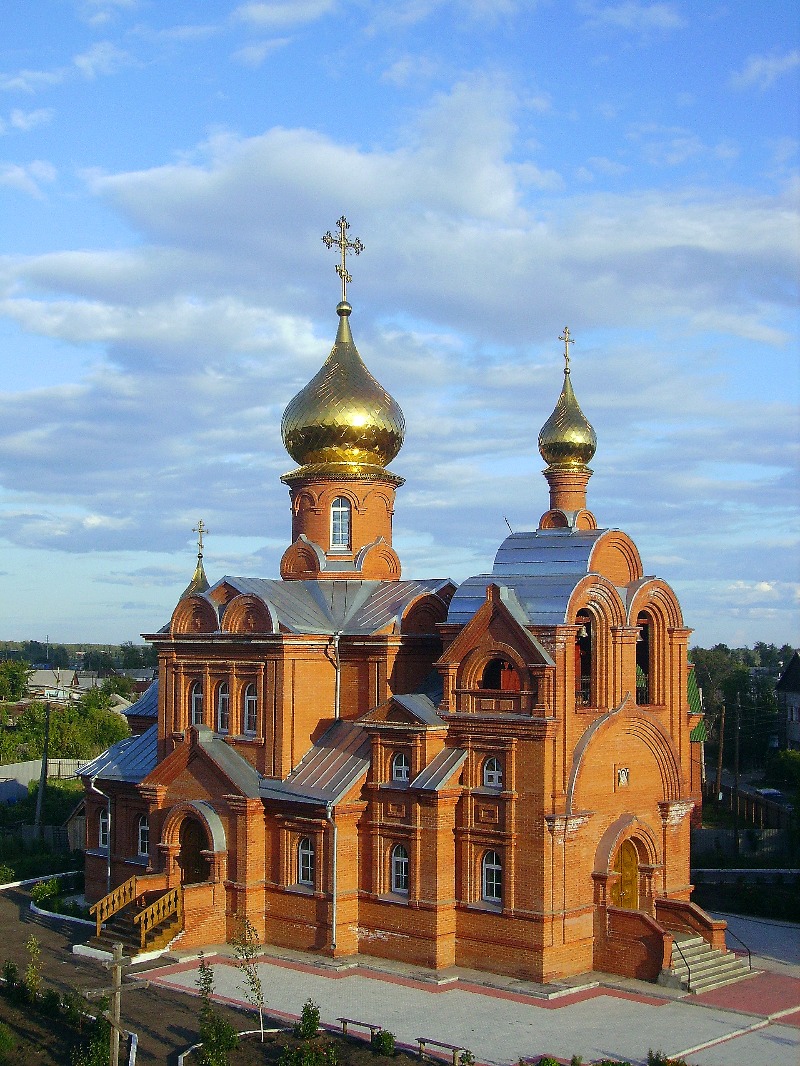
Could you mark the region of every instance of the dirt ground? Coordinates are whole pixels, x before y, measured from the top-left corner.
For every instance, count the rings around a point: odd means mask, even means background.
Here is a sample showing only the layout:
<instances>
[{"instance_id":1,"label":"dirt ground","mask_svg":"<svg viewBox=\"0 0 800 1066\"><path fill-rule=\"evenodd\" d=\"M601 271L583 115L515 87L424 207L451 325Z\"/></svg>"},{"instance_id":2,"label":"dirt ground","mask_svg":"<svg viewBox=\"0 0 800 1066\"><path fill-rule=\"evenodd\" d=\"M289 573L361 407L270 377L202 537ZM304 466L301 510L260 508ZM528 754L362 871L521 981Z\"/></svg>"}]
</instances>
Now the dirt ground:
<instances>
[{"instance_id":1,"label":"dirt ground","mask_svg":"<svg viewBox=\"0 0 800 1066\"><path fill-rule=\"evenodd\" d=\"M11 1032L17 1044L8 1054L6 1061L18 1066L69 1066L71 1049L81 1043L77 1031L59 1022L45 1017L27 1008L10 1003L5 997L0 996L0 1020Z\"/></svg>"},{"instance_id":2,"label":"dirt ground","mask_svg":"<svg viewBox=\"0 0 800 1066\"><path fill-rule=\"evenodd\" d=\"M419 1066L419 1059L400 1052L394 1057L373 1055L367 1042L359 1039L346 1038L325 1034L310 1043L323 1047L333 1043L336 1049L336 1060L339 1066ZM277 1065L286 1047L294 1048L302 1042L288 1034L267 1035L263 1045L258 1035L240 1039L239 1049L230 1055L230 1066L264 1066L268 1064Z\"/></svg>"}]
</instances>

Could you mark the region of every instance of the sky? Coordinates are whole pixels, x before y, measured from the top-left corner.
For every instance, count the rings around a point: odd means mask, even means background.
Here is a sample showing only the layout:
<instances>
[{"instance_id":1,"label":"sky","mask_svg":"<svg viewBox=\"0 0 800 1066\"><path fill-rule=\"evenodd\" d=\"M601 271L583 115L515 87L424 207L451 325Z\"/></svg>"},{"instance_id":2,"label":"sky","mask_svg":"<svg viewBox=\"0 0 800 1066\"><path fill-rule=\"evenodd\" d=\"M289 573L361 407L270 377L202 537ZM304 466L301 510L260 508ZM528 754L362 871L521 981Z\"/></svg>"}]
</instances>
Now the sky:
<instances>
[{"instance_id":1,"label":"sky","mask_svg":"<svg viewBox=\"0 0 800 1066\"><path fill-rule=\"evenodd\" d=\"M290 536L288 493L279 476L294 467L279 437L282 409L325 360L337 331L335 255L320 239L344 214L366 250L349 261L353 334L365 363L405 410L407 441L390 469L407 479L396 500L394 539L406 577L465 577L487 572L508 529L535 529L549 501L536 441L563 381L562 328L571 328L572 386L599 439L587 500L601 527L623 528L637 542L645 569L674 586L697 645L800 644L798 264L799 26L792 0L276 0L242 3L208 0L3 0L0 63L0 638L121 643L162 627L194 570L197 521L204 520L206 574L275 577Z\"/></svg>"}]
</instances>

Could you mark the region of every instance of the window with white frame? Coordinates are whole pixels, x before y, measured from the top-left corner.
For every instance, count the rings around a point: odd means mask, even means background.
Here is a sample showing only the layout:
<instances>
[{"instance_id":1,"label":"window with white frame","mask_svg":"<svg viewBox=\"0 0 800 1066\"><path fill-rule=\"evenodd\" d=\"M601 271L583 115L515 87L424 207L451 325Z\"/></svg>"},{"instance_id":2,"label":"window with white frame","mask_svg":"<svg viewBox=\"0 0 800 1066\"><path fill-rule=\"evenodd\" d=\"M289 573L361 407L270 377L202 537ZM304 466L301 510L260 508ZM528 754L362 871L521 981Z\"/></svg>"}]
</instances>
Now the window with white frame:
<instances>
[{"instance_id":1,"label":"window with white frame","mask_svg":"<svg viewBox=\"0 0 800 1066\"><path fill-rule=\"evenodd\" d=\"M496 757L488 757L483 764L483 786L489 788L500 790L503 786L503 771L501 763Z\"/></svg>"},{"instance_id":2,"label":"window with white frame","mask_svg":"<svg viewBox=\"0 0 800 1066\"><path fill-rule=\"evenodd\" d=\"M309 837L304 837L299 841L297 861L298 865L297 878L299 884L313 887L314 883L315 865L315 848L314 841Z\"/></svg>"},{"instance_id":3,"label":"window with white frame","mask_svg":"<svg viewBox=\"0 0 800 1066\"><path fill-rule=\"evenodd\" d=\"M487 851L484 855L482 861L482 900L498 904L502 902L502 865L500 857L495 851Z\"/></svg>"},{"instance_id":4,"label":"window with white frame","mask_svg":"<svg viewBox=\"0 0 800 1066\"><path fill-rule=\"evenodd\" d=\"M230 726L230 704L229 687L227 682L221 682L217 689L217 732L222 733L228 733Z\"/></svg>"},{"instance_id":5,"label":"window with white frame","mask_svg":"<svg viewBox=\"0 0 800 1066\"><path fill-rule=\"evenodd\" d=\"M146 815L142 815L138 817L137 852L139 856L149 856L149 821Z\"/></svg>"},{"instance_id":6,"label":"window with white frame","mask_svg":"<svg viewBox=\"0 0 800 1066\"><path fill-rule=\"evenodd\" d=\"M203 725L203 687L201 681L194 681L190 690L190 706L191 724L196 725Z\"/></svg>"},{"instance_id":7,"label":"window with white frame","mask_svg":"<svg viewBox=\"0 0 800 1066\"><path fill-rule=\"evenodd\" d=\"M245 687L243 696L244 710L244 724L245 732L252 734L257 733L258 705L257 688L254 683L250 683Z\"/></svg>"},{"instance_id":8,"label":"window with white frame","mask_svg":"<svg viewBox=\"0 0 800 1066\"><path fill-rule=\"evenodd\" d=\"M407 783L410 778L410 761L407 755L402 752L398 752L392 757L391 764L391 781Z\"/></svg>"},{"instance_id":9,"label":"window with white frame","mask_svg":"<svg viewBox=\"0 0 800 1066\"><path fill-rule=\"evenodd\" d=\"M351 546L351 503L346 497L336 497L331 506L331 549L343 551L349 550Z\"/></svg>"},{"instance_id":10,"label":"window with white frame","mask_svg":"<svg viewBox=\"0 0 800 1066\"><path fill-rule=\"evenodd\" d=\"M107 809L101 809L99 816L98 841L99 848L104 849L108 849L109 845L109 814Z\"/></svg>"},{"instance_id":11,"label":"window with white frame","mask_svg":"<svg viewBox=\"0 0 800 1066\"><path fill-rule=\"evenodd\" d=\"M391 851L391 891L395 893L408 894L409 888L409 856L405 847L401 844L396 844Z\"/></svg>"}]
</instances>

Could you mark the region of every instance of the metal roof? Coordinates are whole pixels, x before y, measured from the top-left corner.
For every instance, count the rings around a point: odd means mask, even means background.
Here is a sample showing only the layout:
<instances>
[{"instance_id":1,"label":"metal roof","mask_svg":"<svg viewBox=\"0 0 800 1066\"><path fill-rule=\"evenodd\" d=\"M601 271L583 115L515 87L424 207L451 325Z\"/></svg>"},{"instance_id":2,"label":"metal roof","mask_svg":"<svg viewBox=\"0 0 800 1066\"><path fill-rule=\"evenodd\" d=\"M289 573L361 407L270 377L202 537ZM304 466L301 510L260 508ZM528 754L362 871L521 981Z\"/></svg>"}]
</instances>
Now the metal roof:
<instances>
[{"instance_id":1,"label":"metal roof","mask_svg":"<svg viewBox=\"0 0 800 1066\"><path fill-rule=\"evenodd\" d=\"M140 697L123 712L127 715L157 719L158 715L158 681L156 678Z\"/></svg>"},{"instance_id":2,"label":"metal roof","mask_svg":"<svg viewBox=\"0 0 800 1066\"><path fill-rule=\"evenodd\" d=\"M406 607L418 596L437 593L452 583L447 579L436 579L400 581L364 581L358 580L286 581L279 579L246 578L226 576L217 585L226 583L241 593L253 595L261 599L270 611L274 624L291 632L330 635L336 632L348 634L373 634L393 624L399 625Z\"/></svg>"},{"instance_id":3,"label":"metal roof","mask_svg":"<svg viewBox=\"0 0 800 1066\"><path fill-rule=\"evenodd\" d=\"M391 697L394 702L402 706L422 722L426 724L443 726L444 722L437 713L435 705L427 695L422 693L395 695Z\"/></svg>"},{"instance_id":4,"label":"metal roof","mask_svg":"<svg viewBox=\"0 0 800 1066\"><path fill-rule=\"evenodd\" d=\"M102 781L117 781L133 783L139 783L154 769L157 759L157 725L156 723L139 736L127 738L113 745L109 749L81 768L80 777L96 778Z\"/></svg>"},{"instance_id":5,"label":"metal roof","mask_svg":"<svg viewBox=\"0 0 800 1066\"><path fill-rule=\"evenodd\" d=\"M310 750L286 780L261 779L260 793L263 798L302 803L335 804L367 771L370 761L370 741L362 726L350 721L340 720L333 724Z\"/></svg>"},{"instance_id":6,"label":"metal roof","mask_svg":"<svg viewBox=\"0 0 800 1066\"><path fill-rule=\"evenodd\" d=\"M192 726L197 734L197 743L226 776L237 786L244 795L253 798L258 797L261 777L252 765L240 755L224 740L216 736L213 730L206 726Z\"/></svg>"},{"instance_id":7,"label":"metal roof","mask_svg":"<svg viewBox=\"0 0 800 1066\"><path fill-rule=\"evenodd\" d=\"M446 785L455 773L460 769L467 757L467 750L462 748L454 748L446 747L424 768L410 784L410 787L431 791L437 791Z\"/></svg>"}]
</instances>

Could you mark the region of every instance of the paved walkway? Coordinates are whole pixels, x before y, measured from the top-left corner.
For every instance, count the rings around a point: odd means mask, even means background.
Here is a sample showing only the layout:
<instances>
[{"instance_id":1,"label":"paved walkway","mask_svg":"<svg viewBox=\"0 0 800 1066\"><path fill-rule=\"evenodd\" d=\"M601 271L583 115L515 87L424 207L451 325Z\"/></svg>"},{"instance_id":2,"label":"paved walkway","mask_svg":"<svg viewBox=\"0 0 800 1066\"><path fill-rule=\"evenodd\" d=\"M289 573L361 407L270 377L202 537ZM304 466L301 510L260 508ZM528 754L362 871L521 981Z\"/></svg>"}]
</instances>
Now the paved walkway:
<instances>
[{"instance_id":1,"label":"paved walkway","mask_svg":"<svg viewBox=\"0 0 800 1066\"><path fill-rule=\"evenodd\" d=\"M270 951L260 968L270 1015L294 1019L309 996L320 1005L322 1022L333 1025L341 1015L379 1024L393 1032L401 1044L414 1045L417 1037L427 1036L469 1048L479 1062L500 1066L548 1053L567 1061L576 1053L588 1062L605 1056L627 1058L633 1063L645 1063L648 1047L685 1058L694 1066L797 1066L800 1056L800 965L797 976L765 973L717 991L690 997L639 982L619 980L598 974L587 975L559 991L509 979L492 979L473 971L455 970L442 977L407 966L360 957L339 970L329 961L298 953ZM213 963L217 996L230 1003L244 1003L241 974L225 948L207 960ZM196 989L197 959L189 959L148 971L147 978L166 989ZM790 926L783 942L791 942L800 929Z\"/></svg>"}]
</instances>

